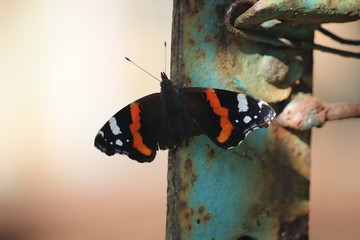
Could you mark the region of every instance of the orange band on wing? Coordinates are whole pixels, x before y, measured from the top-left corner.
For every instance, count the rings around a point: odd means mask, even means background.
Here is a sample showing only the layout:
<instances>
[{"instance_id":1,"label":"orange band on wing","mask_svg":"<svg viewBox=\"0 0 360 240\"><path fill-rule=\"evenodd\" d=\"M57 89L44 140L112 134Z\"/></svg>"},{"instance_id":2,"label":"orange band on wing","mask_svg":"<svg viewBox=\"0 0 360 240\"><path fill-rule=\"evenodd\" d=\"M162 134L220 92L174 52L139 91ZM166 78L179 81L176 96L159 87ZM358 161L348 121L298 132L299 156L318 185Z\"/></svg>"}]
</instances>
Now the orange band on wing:
<instances>
[{"instance_id":1,"label":"orange band on wing","mask_svg":"<svg viewBox=\"0 0 360 240\"><path fill-rule=\"evenodd\" d=\"M135 103L130 104L130 110L132 121L132 122L129 127L133 137L133 147L139 151L141 153L147 156L150 156L152 152L143 142L142 136L139 132L140 127L141 127L140 119L140 115L141 109L140 111L139 103L133 102Z\"/></svg>"},{"instance_id":2,"label":"orange band on wing","mask_svg":"<svg viewBox=\"0 0 360 240\"><path fill-rule=\"evenodd\" d=\"M213 111L216 115L220 116L220 125L222 129L217 139L220 143L226 142L229 138L234 127L230 121L229 120L229 116L228 109L221 106L220 102L214 89L208 88L205 92L206 96L206 100L209 101L211 107L212 107Z\"/></svg>"}]
</instances>

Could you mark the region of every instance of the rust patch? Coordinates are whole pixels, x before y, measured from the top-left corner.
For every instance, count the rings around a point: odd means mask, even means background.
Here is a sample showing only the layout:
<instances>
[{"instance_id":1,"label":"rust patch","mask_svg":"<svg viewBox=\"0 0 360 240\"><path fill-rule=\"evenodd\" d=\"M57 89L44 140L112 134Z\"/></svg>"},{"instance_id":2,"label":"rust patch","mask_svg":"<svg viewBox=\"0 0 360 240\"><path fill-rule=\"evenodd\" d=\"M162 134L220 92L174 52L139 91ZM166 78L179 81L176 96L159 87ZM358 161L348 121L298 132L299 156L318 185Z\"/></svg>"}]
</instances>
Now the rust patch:
<instances>
[{"instance_id":1,"label":"rust patch","mask_svg":"<svg viewBox=\"0 0 360 240\"><path fill-rule=\"evenodd\" d=\"M179 207L182 209L187 207L187 203L184 201L180 201L179 203Z\"/></svg>"},{"instance_id":2,"label":"rust patch","mask_svg":"<svg viewBox=\"0 0 360 240\"><path fill-rule=\"evenodd\" d=\"M195 46L195 40L191 38L190 39L189 37L188 42L190 46Z\"/></svg>"},{"instance_id":3,"label":"rust patch","mask_svg":"<svg viewBox=\"0 0 360 240\"><path fill-rule=\"evenodd\" d=\"M194 211L191 207L190 209L190 216L193 216L194 215Z\"/></svg>"},{"instance_id":4,"label":"rust patch","mask_svg":"<svg viewBox=\"0 0 360 240\"><path fill-rule=\"evenodd\" d=\"M192 224L189 224L187 227L187 231L191 232L193 229Z\"/></svg>"},{"instance_id":5,"label":"rust patch","mask_svg":"<svg viewBox=\"0 0 360 240\"><path fill-rule=\"evenodd\" d=\"M192 172L193 168L193 164L191 159L189 158L187 158L185 164L185 169L186 173Z\"/></svg>"},{"instance_id":6,"label":"rust patch","mask_svg":"<svg viewBox=\"0 0 360 240\"><path fill-rule=\"evenodd\" d=\"M201 59L205 59L206 57L206 52L204 50L200 50L195 56L196 61L197 60Z\"/></svg>"},{"instance_id":7,"label":"rust patch","mask_svg":"<svg viewBox=\"0 0 360 240\"><path fill-rule=\"evenodd\" d=\"M180 83L182 87L186 87L190 85L191 85L192 80L188 76L183 74L182 76L181 74L181 81Z\"/></svg>"},{"instance_id":8,"label":"rust patch","mask_svg":"<svg viewBox=\"0 0 360 240\"><path fill-rule=\"evenodd\" d=\"M203 11L204 4L204 0L198 0L196 1L185 1L186 4L185 9L187 13L188 13L190 18L195 17L193 16L199 13L199 11Z\"/></svg>"},{"instance_id":9,"label":"rust patch","mask_svg":"<svg viewBox=\"0 0 360 240\"><path fill-rule=\"evenodd\" d=\"M197 175L195 173L194 175L193 162L191 158L187 158L184 165L184 170L185 170L184 174L188 176L192 185L194 185L194 183L197 179ZM186 186L185 184L182 186L186 188L188 191L190 186L188 185Z\"/></svg>"},{"instance_id":10,"label":"rust patch","mask_svg":"<svg viewBox=\"0 0 360 240\"><path fill-rule=\"evenodd\" d=\"M212 39L210 35L206 35L204 38L204 42L211 42Z\"/></svg>"},{"instance_id":11,"label":"rust patch","mask_svg":"<svg viewBox=\"0 0 360 240\"><path fill-rule=\"evenodd\" d=\"M199 32L201 32L203 28L203 24L201 23L200 22L197 26L198 33Z\"/></svg>"},{"instance_id":12,"label":"rust patch","mask_svg":"<svg viewBox=\"0 0 360 240\"><path fill-rule=\"evenodd\" d=\"M196 221L197 224L204 223L204 224L208 223L211 219L212 217L210 213L206 212L206 210L205 206L199 206L198 211L197 210L199 218Z\"/></svg>"},{"instance_id":13,"label":"rust patch","mask_svg":"<svg viewBox=\"0 0 360 240\"><path fill-rule=\"evenodd\" d=\"M183 192L187 192L189 187L189 184L186 183L181 186L181 191Z\"/></svg>"},{"instance_id":14,"label":"rust patch","mask_svg":"<svg viewBox=\"0 0 360 240\"><path fill-rule=\"evenodd\" d=\"M205 224L209 222L210 221L212 217L211 217L210 213L208 213L204 216L203 221Z\"/></svg>"},{"instance_id":15,"label":"rust patch","mask_svg":"<svg viewBox=\"0 0 360 240\"><path fill-rule=\"evenodd\" d=\"M214 149L212 148L208 150L207 153L207 160L210 160L214 158L216 154Z\"/></svg>"},{"instance_id":16,"label":"rust patch","mask_svg":"<svg viewBox=\"0 0 360 240\"><path fill-rule=\"evenodd\" d=\"M199 216L200 215L202 215L205 209L205 207L204 206L200 206L198 209Z\"/></svg>"},{"instance_id":17,"label":"rust patch","mask_svg":"<svg viewBox=\"0 0 360 240\"><path fill-rule=\"evenodd\" d=\"M193 229L192 225L190 223L191 221L191 219L194 214L194 210L192 208L188 207L188 205L186 201L180 201L179 206L180 210L179 212L180 218L184 219L185 221L189 223L189 224L187 227L184 227L188 230L191 230ZM191 226L191 229L189 227L190 224Z\"/></svg>"}]
</instances>

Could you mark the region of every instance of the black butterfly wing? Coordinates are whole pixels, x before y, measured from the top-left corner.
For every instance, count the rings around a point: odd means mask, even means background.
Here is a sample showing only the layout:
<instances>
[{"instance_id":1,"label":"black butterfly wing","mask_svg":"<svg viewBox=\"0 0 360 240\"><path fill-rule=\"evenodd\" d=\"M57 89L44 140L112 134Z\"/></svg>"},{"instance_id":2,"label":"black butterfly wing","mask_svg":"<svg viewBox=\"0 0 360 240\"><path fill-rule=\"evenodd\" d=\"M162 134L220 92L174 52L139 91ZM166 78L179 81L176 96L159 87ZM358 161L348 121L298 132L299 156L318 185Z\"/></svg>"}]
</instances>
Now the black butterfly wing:
<instances>
[{"instance_id":1,"label":"black butterfly wing","mask_svg":"<svg viewBox=\"0 0 360 240\"><path fill-rule=\"evenodd\" d=\"M160 105L160 94L156 93L144 97L128 105L119 111L105 123L96 136L94 144L100 150L110 156L116 153L125 154L129 157L139 162L150 162L154 159L158 148L157 143L157 133L159 130L161 117L159 105Z\"/></svg>"},{"instance_id":2,"label":"black butterfly wing","mask_svg":"<svg viewBox=\"0 0 360 240\"><path fill-rule=\"evenodd\" d=\"M258 128L266 128L276 115L274 110L266 103L253 97L235 92L225 90L208 88L184 88L182 91L184 106L187 110L188 114L192 116L203 133L207 135L215 144L222 148L227 149L239 145L248 133Z\"/></svg>"}]
</instances>

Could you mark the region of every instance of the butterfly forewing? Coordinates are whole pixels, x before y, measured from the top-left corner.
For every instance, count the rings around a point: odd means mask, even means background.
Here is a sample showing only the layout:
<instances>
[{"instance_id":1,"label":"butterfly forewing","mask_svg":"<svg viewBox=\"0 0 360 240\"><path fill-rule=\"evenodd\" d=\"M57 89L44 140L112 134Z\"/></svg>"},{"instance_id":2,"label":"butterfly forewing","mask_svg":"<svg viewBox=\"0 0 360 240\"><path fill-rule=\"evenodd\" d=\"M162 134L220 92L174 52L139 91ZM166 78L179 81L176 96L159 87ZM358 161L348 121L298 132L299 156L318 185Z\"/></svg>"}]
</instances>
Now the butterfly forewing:
<instances>
[{"instance_id":1,"label":"butterfly forewing","mask_svg":"<svg viewBox=\"0 0 360 240\"><path fill-rule=\"evenodd\" d=\"M266 128L274 118L276 114L274 110L266 103L260 100L258 100L248 95L232 92L221 90L217 90L221 105L228 109L229 109L229 120L234 125L234 129L229 140L230 147L238 146L245 137L246 137L248 133L259 128ZM236 96L236 101L232 101ZM231 142L231 138L235 140Z\"/></svg>"},{"instance_id":2,"label":"butterfly forewing","mask_svg":"<svg viewBox=\"0 0 360 240\"><path fill-rule=\"evenodd\" d=\"M218 89L206 88L184 88L182 90L185 100L185 107L193 118L195 118L200 129L217 145L225 149L239 145L249 132L261 127L267 127L271 120L274 118L275 114L274 110L266 103L253 98L247 95L241 94L236 92Z\"/></svg>"},{"instance_id":3,"label":"butterfly forewing","mask_svg":"<svg viewBox=\"0 0 360 240\"><path fill-rule=\"evenodd\" d=\"M105 123L98 133L95 139L95 146L100 150L108 155L112 155L116 153L125 154L132 159L142 162L149 162L153 160L156 154L157 146L156 136L160 126L160 111L159 107L160 101L160 93L155 93L142 98L128 105L119 111Z\"/></svg>"}]
</instances>

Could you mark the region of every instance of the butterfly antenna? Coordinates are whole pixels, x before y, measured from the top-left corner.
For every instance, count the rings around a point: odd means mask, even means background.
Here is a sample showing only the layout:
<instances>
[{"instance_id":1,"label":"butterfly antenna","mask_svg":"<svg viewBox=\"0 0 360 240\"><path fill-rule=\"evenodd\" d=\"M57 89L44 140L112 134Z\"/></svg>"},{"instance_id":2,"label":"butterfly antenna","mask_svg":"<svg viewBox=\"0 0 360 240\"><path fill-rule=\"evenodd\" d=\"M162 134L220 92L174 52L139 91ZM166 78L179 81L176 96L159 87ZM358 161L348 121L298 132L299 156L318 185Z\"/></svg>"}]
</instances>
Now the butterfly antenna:
<instances>
[{"instance_id":1,"label":"butterfly antenna","mask_svg":"<svg viewBox=\"0 0 360 240\"><path fill-rule=\"evenodd\" d=\"M167 71L166 73L167 67L166 65L167 61L167 45L166 41L164 41L164 45L165 57L165 65L164 63L165 69L164 70L166 75Z\"/></svg>"},{"instance_id":2,"label":"butterfly antenna","mask_svg":"<svg viewBox=\"0 0 360 240\"><path fill-rule=\"evenodd\" d=\"M158 81L161 82L161 80L157 78L153 75L147 71L143 68L138 65L130 59L127 57L125 57L126 60L130 62L143 71Z\"/></svg>"}]
</instances>

